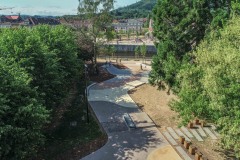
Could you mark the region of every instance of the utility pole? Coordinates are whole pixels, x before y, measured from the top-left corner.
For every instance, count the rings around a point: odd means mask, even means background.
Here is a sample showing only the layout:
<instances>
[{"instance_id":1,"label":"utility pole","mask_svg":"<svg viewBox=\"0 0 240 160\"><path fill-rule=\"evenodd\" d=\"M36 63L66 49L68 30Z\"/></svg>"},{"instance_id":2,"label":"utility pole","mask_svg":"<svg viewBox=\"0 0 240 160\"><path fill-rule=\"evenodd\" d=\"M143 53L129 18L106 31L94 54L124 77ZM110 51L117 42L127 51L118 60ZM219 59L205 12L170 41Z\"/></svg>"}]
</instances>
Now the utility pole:
<instances>
[{"instance_id":1,"label":"utility pole","mask_svg":"<svg viewBox=\"0 0 240 160\"><path fill-rule=\"evenodd\" d=\"M88 82L87 84L88 80L87 82L88 74L88 67L86 64L84 65L85 69L84 72L85 70L85 101L86 105L87 119L87 123L89 123L89 111L88 106L89 108L88 97L88 93L89 95L88 90Z\"/></svg>"}]
</instances>

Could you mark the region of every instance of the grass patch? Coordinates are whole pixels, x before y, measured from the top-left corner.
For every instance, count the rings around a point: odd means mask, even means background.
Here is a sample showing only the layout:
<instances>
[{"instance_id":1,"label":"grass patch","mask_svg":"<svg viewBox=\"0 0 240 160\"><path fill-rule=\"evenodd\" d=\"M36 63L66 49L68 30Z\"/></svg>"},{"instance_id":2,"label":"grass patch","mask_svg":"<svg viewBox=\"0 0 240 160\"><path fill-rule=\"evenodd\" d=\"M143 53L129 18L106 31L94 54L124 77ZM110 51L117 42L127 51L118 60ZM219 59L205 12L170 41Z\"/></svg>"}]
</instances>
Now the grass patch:
<instances>
[{"instance_id":1,"label":"grass patch","mask_svg":"<svg viewBox=\"0 0 240 160\"><path fill-rule=\"evenodd\" d=\"M60 159L71 159L80 158L88 154L89 150L87 150L88 146L87 147L88 142L91 145L90 148L94 148L94 144L99 147L104 144L99 145L98 142L92 144L92 141L98 139L102 142L99 143L104 143L105 141L103 140L105 137L94 118L89 114L89 118L90 120L88 124L87 122L86 107L86 103L84 103L84 99L82 96L84 88L79 85L78 90L79 90L77 94L71 104L67 109L64 114L62 119L60 125L50 132L46 133L46 143L44 147L40 152L37 159L45 159L49 160ZM76 126L71 126L72 121L76 123ZM79 153L73 153L77 151ZM84 147L85 151L82 149Z\"/></svg>"}]
</instances>

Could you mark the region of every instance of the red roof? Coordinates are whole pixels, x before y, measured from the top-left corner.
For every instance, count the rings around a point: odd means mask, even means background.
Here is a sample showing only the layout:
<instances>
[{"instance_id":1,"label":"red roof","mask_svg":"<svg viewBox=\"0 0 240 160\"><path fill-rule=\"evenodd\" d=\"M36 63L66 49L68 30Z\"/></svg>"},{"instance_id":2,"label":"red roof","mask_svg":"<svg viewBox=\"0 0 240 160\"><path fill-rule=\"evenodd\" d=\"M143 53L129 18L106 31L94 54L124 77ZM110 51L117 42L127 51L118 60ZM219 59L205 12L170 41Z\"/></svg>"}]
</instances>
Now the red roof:
<instances>
[{"instance_id":1,"label":"red roof","mask_svg":"<svg viewBox=\"0 0 240 160\"><path fill-rule=\"evenodd\" d=\"M20 16L6 16L6 18L12 20L16 20L20 18Z\"/></svg>"}]
</instances>

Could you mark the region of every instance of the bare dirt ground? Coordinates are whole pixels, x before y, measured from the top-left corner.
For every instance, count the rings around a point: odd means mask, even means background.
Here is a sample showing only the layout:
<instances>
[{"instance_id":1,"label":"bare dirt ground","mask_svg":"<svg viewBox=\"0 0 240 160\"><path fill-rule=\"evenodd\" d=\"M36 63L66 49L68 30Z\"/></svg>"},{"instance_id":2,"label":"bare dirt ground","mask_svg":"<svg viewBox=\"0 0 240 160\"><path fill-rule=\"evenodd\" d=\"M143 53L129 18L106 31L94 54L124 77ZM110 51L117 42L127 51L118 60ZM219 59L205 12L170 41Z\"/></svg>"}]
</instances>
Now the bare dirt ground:
<instances>
[{"instance_id":1,"label":"bare dirt ground","mask_svg":"<svg viewBox=\"0 0 240 160\"><path fill-rule=\"evenodd\" d=\"M179 120L178 118L178 114L176 112L172 111L168 105L168 104L172 99L177 98L172 94L168 95L166 92L157 90L157 87L150 86L149 84L146 84L141 86L130 91L129 93L132 98L137 104L141 109L143 111L147 113L152 119L158 127L158 128L162 130L166 127L171 126L176 126Z\"/></svg>"},{"instance_id":2,"label":"bare dirt ground","mask_svg":"<svg viewBox=\"0 0 240 160\"><path fill-rule=\"evenodd\" d=\"M168 95L165 91L160 91L155 87L152 86L148 84L146 84L141 86L130 91L129 93L132 98L138 105L141 109L143 111L147 113L157 126L157 128L161 131L165 130L165 127L177 127L182 119L178 118L178 114L169 107L169 103L172 99L176 98L176 96L172 94ZM198 149L200 151L210 160L222 160L229 159L224 156L221 152L221 148L217 145L217 141L214 141L209 138L208 138L203 142L201 142L193 141L193 145L195 145Z\"/></svg>"}]
</instances>

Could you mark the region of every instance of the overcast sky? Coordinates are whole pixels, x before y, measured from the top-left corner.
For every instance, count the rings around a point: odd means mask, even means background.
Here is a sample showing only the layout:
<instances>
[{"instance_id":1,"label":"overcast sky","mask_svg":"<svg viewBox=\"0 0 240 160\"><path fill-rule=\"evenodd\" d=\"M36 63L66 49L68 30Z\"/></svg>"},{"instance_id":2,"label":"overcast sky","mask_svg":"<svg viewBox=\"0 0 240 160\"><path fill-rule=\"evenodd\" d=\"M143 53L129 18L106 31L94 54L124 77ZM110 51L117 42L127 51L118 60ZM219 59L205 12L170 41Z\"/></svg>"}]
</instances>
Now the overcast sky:
<instances>
[{"instance_id":1,"label":"overcast sky","mask_svg":"<svg viewBox=\"0 0 240 160\"><path fill-rule=\"evenodd\" d=\"M38 15L55 15L53 16L72 14L76 14L77 12L77 8L79 1L77 0L0 0L0 8L3 8L14 7L11 9L0 10L0 15L3 14L16 14L21 13L19 14ZM116 0L115 7L116 8L126 6L133 3L134 3L140 0Z\"/></svg>"}]
</instances>

